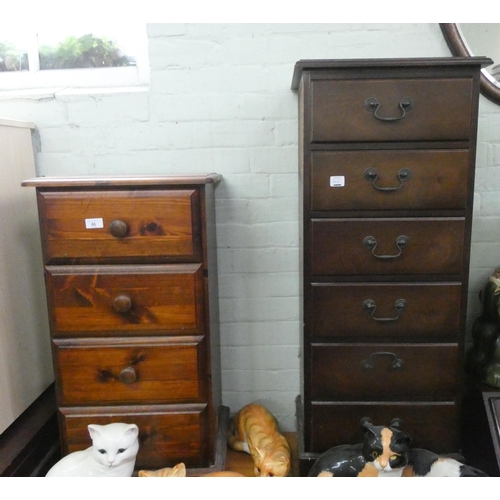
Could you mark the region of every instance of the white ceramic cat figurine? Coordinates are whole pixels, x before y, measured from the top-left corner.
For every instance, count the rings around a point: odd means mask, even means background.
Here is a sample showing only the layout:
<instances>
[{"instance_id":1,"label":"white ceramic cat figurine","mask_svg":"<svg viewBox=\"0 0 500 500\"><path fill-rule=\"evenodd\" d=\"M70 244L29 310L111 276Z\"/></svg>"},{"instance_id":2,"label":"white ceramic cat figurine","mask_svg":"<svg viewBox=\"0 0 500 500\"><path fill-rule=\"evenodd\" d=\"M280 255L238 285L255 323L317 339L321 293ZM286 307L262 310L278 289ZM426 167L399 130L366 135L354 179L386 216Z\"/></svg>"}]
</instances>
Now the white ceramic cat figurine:
<instances>
[{"instance_id":1,"label":"white ceramic cat figurine","mask_svg":"<svg viewBox=\"0 0 500 500\"><path fill-rule=\"evenodd\" d=\"M136 424L114 423L106 425L89 425L88 429L92 442L92 446L84 450L71 453L64 457L49 470L45 477L132 477L139 445L138 437L139 431Z\"/></svg>"}]
</instances>

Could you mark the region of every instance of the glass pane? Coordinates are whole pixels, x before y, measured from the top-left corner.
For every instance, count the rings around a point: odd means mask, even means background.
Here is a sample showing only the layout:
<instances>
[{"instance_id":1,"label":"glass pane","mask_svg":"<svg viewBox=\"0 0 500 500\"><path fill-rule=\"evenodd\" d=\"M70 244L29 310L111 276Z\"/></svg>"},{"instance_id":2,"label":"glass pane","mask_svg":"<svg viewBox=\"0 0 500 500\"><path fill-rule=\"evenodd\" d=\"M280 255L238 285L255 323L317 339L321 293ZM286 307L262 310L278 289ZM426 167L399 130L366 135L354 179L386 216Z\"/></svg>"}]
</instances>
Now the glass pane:
<instances>
[{"instance_id":1,"label":"glass pane","mask_svg":"<svg viewBox=\"0 0 500 500\"><path fill-rule=\"evenodd\" d=\"M28 59L28 49L26 41L22 36L17 36L14 34L9 35L9 34L2 30L0 36L0 72L29 70Z\"/></svg>"},{"instance_id":2,"label":"glass pane","mask_svg":"<svg viewBox=\"0 0 500 500\"><path fill-rule=\"evenodd\" d=\"M69 27L66 23L63 29L52 26L48 29L38 29L38 45L41 70L81 68L98 68L128 66L135 65L135 56L132 48L128 42L126 30L118 30L111 25L101 27L95 26L87 26L83 27L75 25Z\"/></svg>"}]
</instances>

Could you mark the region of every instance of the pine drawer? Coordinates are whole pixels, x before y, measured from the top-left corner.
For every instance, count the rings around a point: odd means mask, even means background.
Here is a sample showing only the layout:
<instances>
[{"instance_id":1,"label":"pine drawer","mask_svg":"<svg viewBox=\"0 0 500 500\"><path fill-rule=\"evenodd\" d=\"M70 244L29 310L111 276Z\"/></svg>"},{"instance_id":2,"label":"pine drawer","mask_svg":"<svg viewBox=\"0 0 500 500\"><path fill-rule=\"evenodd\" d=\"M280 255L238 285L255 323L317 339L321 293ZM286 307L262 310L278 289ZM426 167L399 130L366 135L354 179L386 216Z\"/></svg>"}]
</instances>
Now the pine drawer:
<instances>
[{"instance_id":1,"label":"pine drawer","mask_svg":"<svg viewBox=\"0 0 500 500\"><path fill-rule=\"evenodd\" d=\"M201 402L207 398L206 387L200 376L200 371L204 364L205 337L146 338L132 339L93 339L55 340L53 350L59 373L59 382L57 386L59 400L63 406L72 405L125 404L155 403Z\"/></svg>"},{"instance_id":2,"label":"pine drawer","mask_svg":"<svg viewBox=\"0 0 500 500\"><path fill-rule=\"evenodd\" d=\"M92 191L38 191L39 216L46 222L42 228L45 263L78 263L107 262L111 263L137 261L161 262L198 261L202 260L200 206L199 191L189 189L172 190Z\"/></svg>"},{"instance_id":3,"label":"pine drawer","mask_svg":"<svg viewBox=\"0 0 500 500\"><path fill-rule=\"evenodd\" d=\"M60 409L60 415L61 427L67 437L67 443L63 447L64 453L69 453L90 447L91 443L87 427L90 424L104 425L115 422L133 423L139 427L139 437L140 445L136 463L136 469L158 469L183 462L189 467L205 466L209 458L209 437L207 432L208 418L208 410L206 404L192 405L119 406L113 406L78 408L64 407Z\"/></svg>"},{"instance_id":4,"label":"pine drawer","mask_svg":"<svg viewBox=\"0 0 500 500\"><path fill-rule=\"evenodd\" d=\"M172 335L201 334L205 331L204 312L203 272L201 264L179 264L174 265L116 266L47 266L46 271L53 337L71 336L108 335Z\"/></svg>"}]
</instances>

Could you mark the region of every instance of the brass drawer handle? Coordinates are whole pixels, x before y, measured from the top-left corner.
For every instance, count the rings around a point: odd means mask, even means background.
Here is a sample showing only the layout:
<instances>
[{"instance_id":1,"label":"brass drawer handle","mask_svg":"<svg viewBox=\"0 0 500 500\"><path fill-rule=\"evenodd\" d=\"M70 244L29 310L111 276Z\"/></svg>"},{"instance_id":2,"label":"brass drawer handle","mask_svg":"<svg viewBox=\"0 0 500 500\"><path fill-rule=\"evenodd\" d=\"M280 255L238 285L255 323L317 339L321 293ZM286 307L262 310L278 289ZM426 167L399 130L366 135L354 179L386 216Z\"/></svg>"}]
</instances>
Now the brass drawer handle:
<instances>
[{"instance_id":1,"label":"brass drawer handle","mask_svg":"<svg viewBox=\"0 0 500 500\"><path fill-rule=\"evenodd\" d=\"M397 175L397 177L400 183L397 187L380 187L376 185L376 181L378 180L379 176L378 172L373 168L367 168L364 173L364 178L369 182L371 182L374 188L380 191L396 191L402 188L404 182L408 181L411 177L411 172L409 169L405 168L400 169Z\"/></svg>"},{"instance_id":2,"label":"brass drawer handle","mask_svg":"<svg viewBox=\"0 0 500 500\"><path fill-rule=\"evenodd\" d=\"M362 360L361 365L362 363L363 368L367 370L372 370L376 368L376 362L375 357L388 356L393 358L390 365L391 369L396 370L400 370L403 366L403 360L398 358L395 353L383 351L371 353L367 359Z\"/></svg>"},{"instance_id":3,"label":"brass drawer handle","mask_svg":"<svg viewBox=\"0 0 500 500\"><path fill-rule=\"evenodd\" d=\"M117 238L121 238L125 236L128 232L129 229L127 223L121 220L113 220L109 225L108 229L111 235Z\"/></svg>"},{"instance_id":4,"label":"brass drawer handle","mask_svg":"<svg viewBox=\"0 0 500 500\"><path fill-rule=\"evenodd\" d=\"M406 301L402 298L396 300L394 306L397 312L397 316L393 317L375 317L374 315L376 308L376 303L372 299L368 299L364 301L362 305L363 309L369 313L372 319L378 322L393 322L399 320L401 316L401 314L408 305Z\"/></svg>"},{"instance_id":5,"label":"brass drawer handle","mask_svg":"<svg viewBox=\"0 0 500 500\"><path fill-rule=\"evenodd\" d=\"M405 98L401 99L399 103L399 107L402 111L402 115L398 117L382 117L377 114L380 107L380 104L376 98L370 97L365 102L365 109L370 112L374 113L375 118L382 121L392 122L397 121L402 119L406 116L406 112L411 110L413 107L413 101L409 98Z\"/></svg>"},{"instance_id":6,"label":"brass drawer handle","mask_svg":"<svg viewBox=\"0 0 500 500\"><path fill-rule=\"evenodd\" d=\"M400 235L396 240L396 245L399 250L398 254L388 255L379 255L375 254L375 250L378 244L376 239L372 236L366 236L363 241L363 244L366 248L371 249L373 256L379 259L394 259L400 256L403 248L407 247L409 243L409 238L404 235Z\"/></svg>"},{"instance_id":7,"label":"brass drawer handle","mask_svg":"<svg viewBox=\"0 0 500 500\"><path fill-rule=\"evenodd\" d=\"M131 366L124 368L120 373L118 379L119 377L120 382L127 385L134 383L137 379L137 374L135 370L132 366Z\"/></svg>"},{"instance_id":8,"label":"brass drawer handle","mask_svg":"<svg viewBox=\"0 0 500 500\"><path fill-rule=\"evenodd\" d=\"M113 306L116 311L120 313L126 313L131 309L132 305L132 301L130 297L126 295L120 295L115 298L113 302Z\"/></svg>"}]
</instances>

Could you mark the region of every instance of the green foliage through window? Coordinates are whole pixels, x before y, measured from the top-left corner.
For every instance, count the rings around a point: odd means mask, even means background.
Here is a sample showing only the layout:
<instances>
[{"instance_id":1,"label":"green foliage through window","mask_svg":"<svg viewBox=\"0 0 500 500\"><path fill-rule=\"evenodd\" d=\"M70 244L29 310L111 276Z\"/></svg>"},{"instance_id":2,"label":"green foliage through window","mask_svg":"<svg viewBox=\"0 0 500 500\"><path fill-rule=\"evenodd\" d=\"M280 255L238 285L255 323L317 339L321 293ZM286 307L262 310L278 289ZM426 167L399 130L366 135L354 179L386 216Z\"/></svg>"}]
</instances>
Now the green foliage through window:
<instances>
[{"instance_id":1,"label":"green foliage through window","mask_svg":"<svg viewBox=\"0 0 500 500\"><path fill-rule=\"evenodd\" d=\"M40 69L96 68L126 66L135 65L135 60L131 57L127 56L114 42L106 39L97 37L92 34L87 34L79 37L69 36L55 47L46 45L39 48L40 63Z\"/></svg>"},{"instance_id":2,"label":"green foliage through window","mask_svg":"<svg viewBox=\"0 0 500 500\"><path fill-rule=\"evenodd\" d=\"M13 71L28 70L28 59L26 51L15 46L16 45L7 40L0 41L0 72Z\"/></svg>"},{"instance_id":3,"label":"green foliage through window","mask_svg":"<svg viewBox=\"0 0 500 500\"><path fill-rule=\"evenodd\" d=\"M135 58L125 54L123 50L112 41L102 37L97 37L90 33L79 37L69 36L55 46L45 45L39 47L39 61L41 70L84 68L94 68L132 66L136 64ZM0 40L0 72L29 70L27 50L19 47L7 40Z\"/></svg>"}]
</instances>

